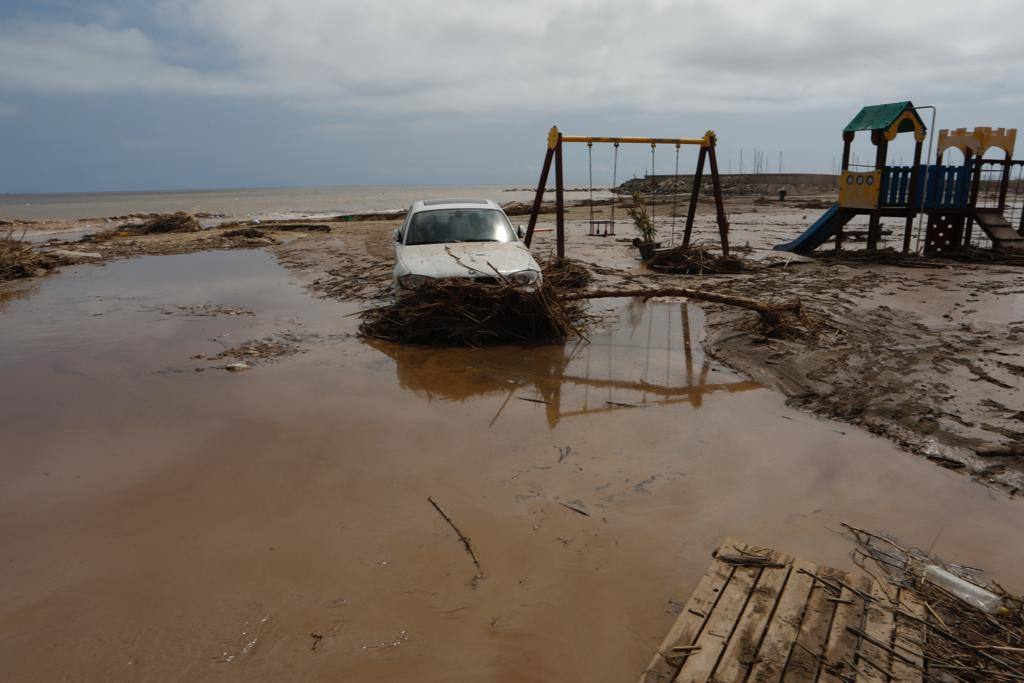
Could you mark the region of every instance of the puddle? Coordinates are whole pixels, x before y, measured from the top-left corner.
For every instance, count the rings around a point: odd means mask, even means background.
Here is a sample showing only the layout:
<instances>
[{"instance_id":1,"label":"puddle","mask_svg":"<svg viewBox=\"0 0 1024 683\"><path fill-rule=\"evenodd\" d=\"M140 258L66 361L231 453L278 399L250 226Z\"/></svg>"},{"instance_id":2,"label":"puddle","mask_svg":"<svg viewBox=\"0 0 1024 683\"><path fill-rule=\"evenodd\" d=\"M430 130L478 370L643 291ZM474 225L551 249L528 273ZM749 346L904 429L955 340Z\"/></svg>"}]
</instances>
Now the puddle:
<instances>
[{"instance_id":1,"label":"puddle","mask_svg":"<svg viewBox=\"0 0 1024 683\"><path fill-rule=\"evenodd\" d=\"M782 398L708 361L701 351L701 309L676 303L609 304L606 327L595 329L588 345L462 350L415 349L358 341L353 306L311 297L265 252L232 251L153 257L66 269L0 312L0 444L0 657L11 680L74 678L317 678L397 680L412 670L426 680L619 680L637 677L708 561L708 553L725 534L848 569L849 546L833 532L841 521L887 530L953 559L988 568L1009 588L1024 589L1024 547L1011 542L1024 518L1019 503L846 425L821 422L786 407ZM235 374L204 358L242 342L292 334L300 350ZM430 495L473 542L483 579L451 528L426 499Z\"/></svg>"},{"instance_id":2,"label":"puddle","mask_svg":"<svg viewBox=\"0 0 1024 683\"><path fill-rule=\"evenodd\" d=\"M703 327L703 311L695 305L676 303L622 301L593 309L606 321L591 331L589 339L564 346L491 349L429 349L372 341L367 343L392 359L399 385L424 399L462 401L505 396L489 426L493 426L511 398L541 405L550 428L563 420L637 408L649 409L684 403L699 409L707 393L722 391L733 393L757 389L760 385L740 378L705 357L700 343Z\"/></svg>"}]
</instances>

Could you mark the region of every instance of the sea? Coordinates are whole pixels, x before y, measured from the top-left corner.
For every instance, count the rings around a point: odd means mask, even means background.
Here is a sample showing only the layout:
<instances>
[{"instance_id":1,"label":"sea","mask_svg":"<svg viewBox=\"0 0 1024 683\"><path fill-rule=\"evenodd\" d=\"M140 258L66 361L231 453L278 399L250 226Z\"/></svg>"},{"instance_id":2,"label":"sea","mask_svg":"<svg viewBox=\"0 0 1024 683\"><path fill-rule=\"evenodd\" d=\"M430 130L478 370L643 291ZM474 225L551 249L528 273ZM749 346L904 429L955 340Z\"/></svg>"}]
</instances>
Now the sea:
<instances>
[{"instance_id":1,"label":"sea","mask_svg":"<svg viewBox=\"0 0 1024 683\"><path fill-rule=\"evenodd\" d=\"M0 194L0 219L27 221L65 221L112 218L135 214L184 211L199 215L207 223L222 220L257 219L270 220L308 218L324 218L341 215L405 209L416 200L430 198L489 198L501 204L516 201L532 201L534 189L468 185L464 186L424 186L268 188L81 193L27 194ZM581 199L589 196L589 190L574 188L566 192L569 199ZM606 190L594 191L594 198L610 196ZM553 199L553 192L545 198Z\"/></svg>"}]
</instances>

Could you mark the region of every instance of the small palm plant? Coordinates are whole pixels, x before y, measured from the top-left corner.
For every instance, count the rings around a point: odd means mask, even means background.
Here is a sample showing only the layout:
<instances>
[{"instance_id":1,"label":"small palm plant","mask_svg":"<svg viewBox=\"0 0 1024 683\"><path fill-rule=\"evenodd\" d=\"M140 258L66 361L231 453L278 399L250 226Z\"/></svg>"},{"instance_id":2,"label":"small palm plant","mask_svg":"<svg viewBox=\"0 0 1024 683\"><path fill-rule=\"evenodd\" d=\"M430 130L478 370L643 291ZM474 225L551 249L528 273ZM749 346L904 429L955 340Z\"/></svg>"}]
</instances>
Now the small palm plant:
<instances>
[{"instance_id":1,"label":"small palm plant","mask_svg":"<svg viewBox=\"0 0 1024 683\"><path fill-rule=\"evenodd\" d=\"M633 193L632 198L633 202L633 206L627 209L627 213L634 223L635 229L644 243L653 243L657 234L657 229L649 215L647 213L644 204L644 197L639 193Z\"/></svg>"}]
</instances>

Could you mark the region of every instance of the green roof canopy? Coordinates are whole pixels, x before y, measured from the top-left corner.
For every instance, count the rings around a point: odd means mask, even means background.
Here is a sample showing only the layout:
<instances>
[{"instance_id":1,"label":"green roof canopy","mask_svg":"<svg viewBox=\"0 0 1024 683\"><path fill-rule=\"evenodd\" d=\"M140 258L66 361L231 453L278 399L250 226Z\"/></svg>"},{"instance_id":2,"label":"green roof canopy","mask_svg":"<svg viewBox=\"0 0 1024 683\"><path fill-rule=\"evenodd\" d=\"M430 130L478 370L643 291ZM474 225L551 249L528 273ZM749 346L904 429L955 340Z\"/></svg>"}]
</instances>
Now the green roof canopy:
<instances>
[{"instance_id":1,"label":"green roof canopy","mask_svg":"<svg viewBox=\"0 0 1024 683\"><path fill-rule=\"evenodd\" d=\"M844 129L844 132L851 132L867 130L884 130L889 128L908 108L924 130L923 122L914 110L912 102L908 101L902 101L893 103L863 107Z\"/></svg>"}]
</instances>

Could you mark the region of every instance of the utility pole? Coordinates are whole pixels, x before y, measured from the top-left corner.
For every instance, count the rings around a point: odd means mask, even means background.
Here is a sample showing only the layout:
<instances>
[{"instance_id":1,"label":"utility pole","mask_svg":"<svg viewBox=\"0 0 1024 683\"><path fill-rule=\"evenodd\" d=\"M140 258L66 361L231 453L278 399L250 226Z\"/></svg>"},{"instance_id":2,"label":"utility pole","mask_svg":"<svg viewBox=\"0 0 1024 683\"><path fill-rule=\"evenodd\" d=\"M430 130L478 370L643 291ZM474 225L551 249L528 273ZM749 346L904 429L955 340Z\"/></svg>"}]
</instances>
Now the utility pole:
<instances>
[{"instance_id":1,"label":"utility pole","mask_svg":"<svg viewBox=\"0 0 1024 683\"><path fill-rule=\"evenodd\" d=\"M779 152L779 169L778 171L780 175L782 172L782 158L783 154L781 149Z\"/></svg>"}]
</instances>

